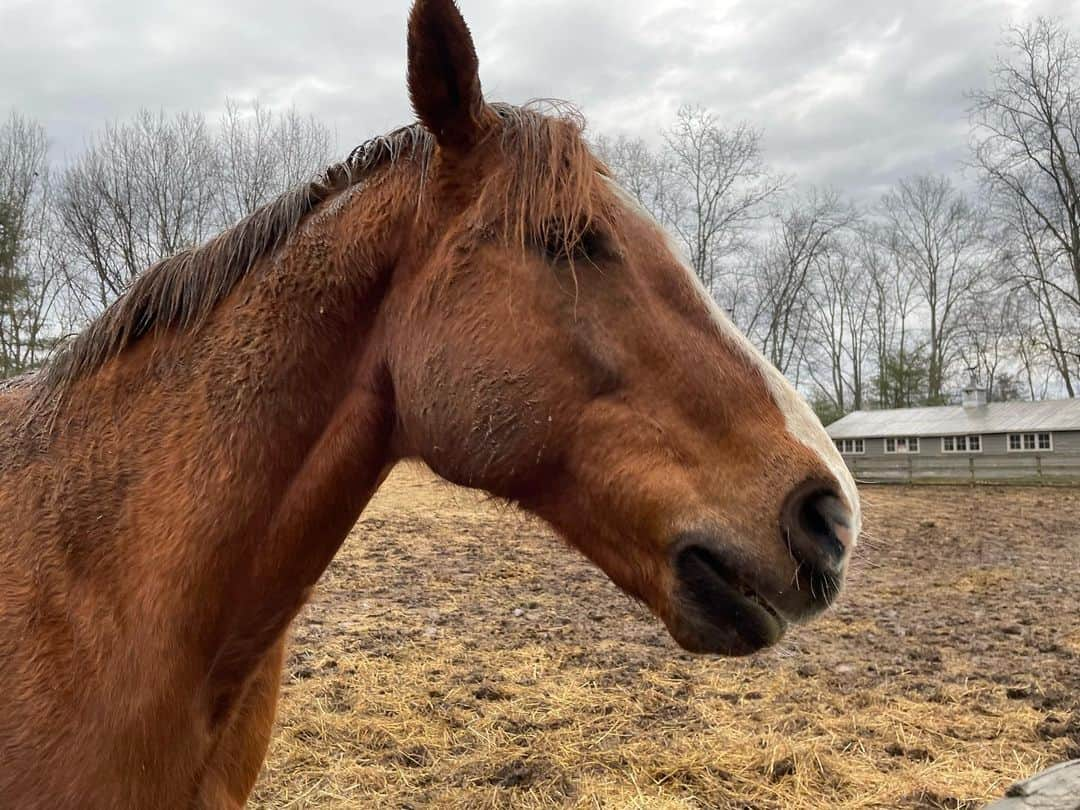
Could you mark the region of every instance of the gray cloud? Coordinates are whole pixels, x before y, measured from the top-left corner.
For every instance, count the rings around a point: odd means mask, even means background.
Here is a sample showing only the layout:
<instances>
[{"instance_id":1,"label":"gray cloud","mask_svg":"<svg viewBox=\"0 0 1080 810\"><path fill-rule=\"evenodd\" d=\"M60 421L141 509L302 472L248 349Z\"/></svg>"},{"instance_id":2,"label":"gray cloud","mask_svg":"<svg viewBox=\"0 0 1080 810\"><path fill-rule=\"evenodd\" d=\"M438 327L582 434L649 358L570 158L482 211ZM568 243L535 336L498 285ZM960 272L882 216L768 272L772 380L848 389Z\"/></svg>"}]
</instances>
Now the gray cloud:
<instances>
[{"instance_id":1,"label":"gray cloud","mask_svg":"<svg viewBox=\"0 0 1080 810\"><path fill-rule=\"evenodd\" d=\"M966 90L983 85L1004 25L1043 14L1062 16L1080 30L1080 11L1071 0L909 0L885 4L847 0L461 0L480 50L485 89L490 97L513 101L553 96L578 102L597 131L655 137L683 102L710 106L724 121L748 121L764 130L769 161L802 181L832 184L860 199L871 199L896 178L917 171L954 171L967 150ZM337 131L341 149L411 119L404 84L404 30L409 2L283 2L275 0L136 2L132 0L4 0L0 7L4 46L0 54L0 110L11 107L41 120L50 131L58 157L75 153L93 130L140 107L201 110L215 118L227 96L295 107L318 116Z\"/></svg>"}]
</instances>

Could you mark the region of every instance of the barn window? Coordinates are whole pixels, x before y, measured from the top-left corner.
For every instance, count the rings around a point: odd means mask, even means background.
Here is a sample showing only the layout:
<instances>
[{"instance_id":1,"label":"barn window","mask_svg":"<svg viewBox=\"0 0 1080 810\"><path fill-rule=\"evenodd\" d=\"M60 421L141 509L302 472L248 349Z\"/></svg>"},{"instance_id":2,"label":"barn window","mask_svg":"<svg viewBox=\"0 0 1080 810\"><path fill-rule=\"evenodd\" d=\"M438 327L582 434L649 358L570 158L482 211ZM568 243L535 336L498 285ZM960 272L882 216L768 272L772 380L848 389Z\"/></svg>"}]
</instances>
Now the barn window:
<instances>
[{"instance_id":1,"label":"barn window","mask_svg":"<svg viewBox=\"0 0 1080 810\"><path fill-rule=\"evenodd\" d=\"M981 436L977 435L968 435L970 436L942 437L942 449L944 453L976 453L981 452Z\"/></svg>"},{"instance_id":2,"label":"barn window","mask_svg":"<svg viewBox=\"0 0 1080 810\"><path fill-rule=\"evenodd\" d=\"M1024 433L1022 434L1010 434L1008 438L1008 448L1010 452L1020 452L1053 451L1052 433Z\"/></svg>"},{"instance_id":3,"label":"barn window","mask_svg":"<svg viewBox=\"0 0 1080 810\"><path fill-rule=\"evenodd\" d=\"M859 454L865 454L865 441L862 439L839 439L834 442L840 451L844 455Z\"/></svg>"},{"instance_id":4,"label":"barn window","mask_svg":"<svg viewBox=\"0 0 1080 810\"><path fill-rule=\"evenodd\" d=\"M895 438L885 438L885 452L891 454L916 454L920 452L919 437L897 437Z\"/></svg>"}]
</instances>

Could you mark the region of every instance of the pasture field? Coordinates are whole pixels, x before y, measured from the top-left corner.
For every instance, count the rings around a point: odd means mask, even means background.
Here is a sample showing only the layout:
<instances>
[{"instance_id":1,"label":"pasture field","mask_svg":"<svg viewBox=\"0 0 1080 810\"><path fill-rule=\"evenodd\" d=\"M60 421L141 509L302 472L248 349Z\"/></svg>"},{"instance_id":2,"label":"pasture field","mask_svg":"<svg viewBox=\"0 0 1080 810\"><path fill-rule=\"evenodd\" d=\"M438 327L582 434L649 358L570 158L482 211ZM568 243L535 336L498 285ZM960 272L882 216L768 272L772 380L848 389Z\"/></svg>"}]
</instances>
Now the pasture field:
<instances>
[{"instance_id":1,"label":"pasture field","mask_svg":"<svg viewBox=\"0 0 1080 810\"><path fill-rule=\"evenodd\" d=\"M473 494L435 481L426 471L410 466L395 471L361 520L295 627L274 740L251 806L263 808L800 808L975 808L1002 794L1012 781L1080 752L1080 489L867 487L863 492L867 532L840 602L826 617L792 632L781 648L744 660L696 658L680 652L661 625L535 520Z\"/></svg>"}]
</instances>

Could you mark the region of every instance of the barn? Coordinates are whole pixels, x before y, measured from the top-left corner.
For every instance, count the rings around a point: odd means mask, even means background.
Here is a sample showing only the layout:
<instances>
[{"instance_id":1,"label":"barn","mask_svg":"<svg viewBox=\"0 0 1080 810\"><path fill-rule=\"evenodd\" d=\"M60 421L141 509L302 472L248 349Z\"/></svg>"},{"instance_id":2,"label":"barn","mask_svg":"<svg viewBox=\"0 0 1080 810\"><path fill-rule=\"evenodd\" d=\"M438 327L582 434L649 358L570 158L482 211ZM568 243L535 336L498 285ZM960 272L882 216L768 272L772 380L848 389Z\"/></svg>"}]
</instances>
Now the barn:
<instances>
[{"instance_id":1,"label":"barn","mask_svg":"<svg viewBox=\"0 0 1080 810\"><path fill-rule=\"evenodd\" d=\"M1080 482L1080 400L990 403L985 390L972 382L965 391L962 405L952 406L853 412L826 428L856 478L869 483L951 481L1054 483Z\"/></svg>"}]
</instances>

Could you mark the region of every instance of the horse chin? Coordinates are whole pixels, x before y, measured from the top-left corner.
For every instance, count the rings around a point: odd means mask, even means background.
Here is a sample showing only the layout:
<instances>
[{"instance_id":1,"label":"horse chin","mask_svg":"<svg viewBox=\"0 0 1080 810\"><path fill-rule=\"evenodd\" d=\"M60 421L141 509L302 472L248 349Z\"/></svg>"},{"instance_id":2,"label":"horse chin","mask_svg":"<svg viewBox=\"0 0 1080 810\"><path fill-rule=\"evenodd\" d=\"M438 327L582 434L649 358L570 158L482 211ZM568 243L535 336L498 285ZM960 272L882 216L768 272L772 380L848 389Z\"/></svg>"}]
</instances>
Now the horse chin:
<instances>
[{"instance_id":1,"label":"horse chin","mask_svg":"<svg viewBox=\"0 0 1080 810\"><path fill-rule=\"evenodd\" d=\"M674 640L687 651L730 656L746 656L776 644L784 635L788 623L772 605L720 558L702 546L688 545L677 554L674 560L677 588L672 600L674 610L665 622Z\"/></svg>"},{"instance_id":2,"label":"horse chin","mask_svg":"<svg viewBox=\"0 0 1080 810\"><path fill-rule=\"evenodd\" d=\"M737 620L721 623L705 619L696 610L690 615L684 612L665 622L670 634L679 646L691 653L717 655L729 657L743 657L751 655L772 646L782 638L786 628L782 620L770 620L746 622Z\"/></svg>"}]
</instances>

